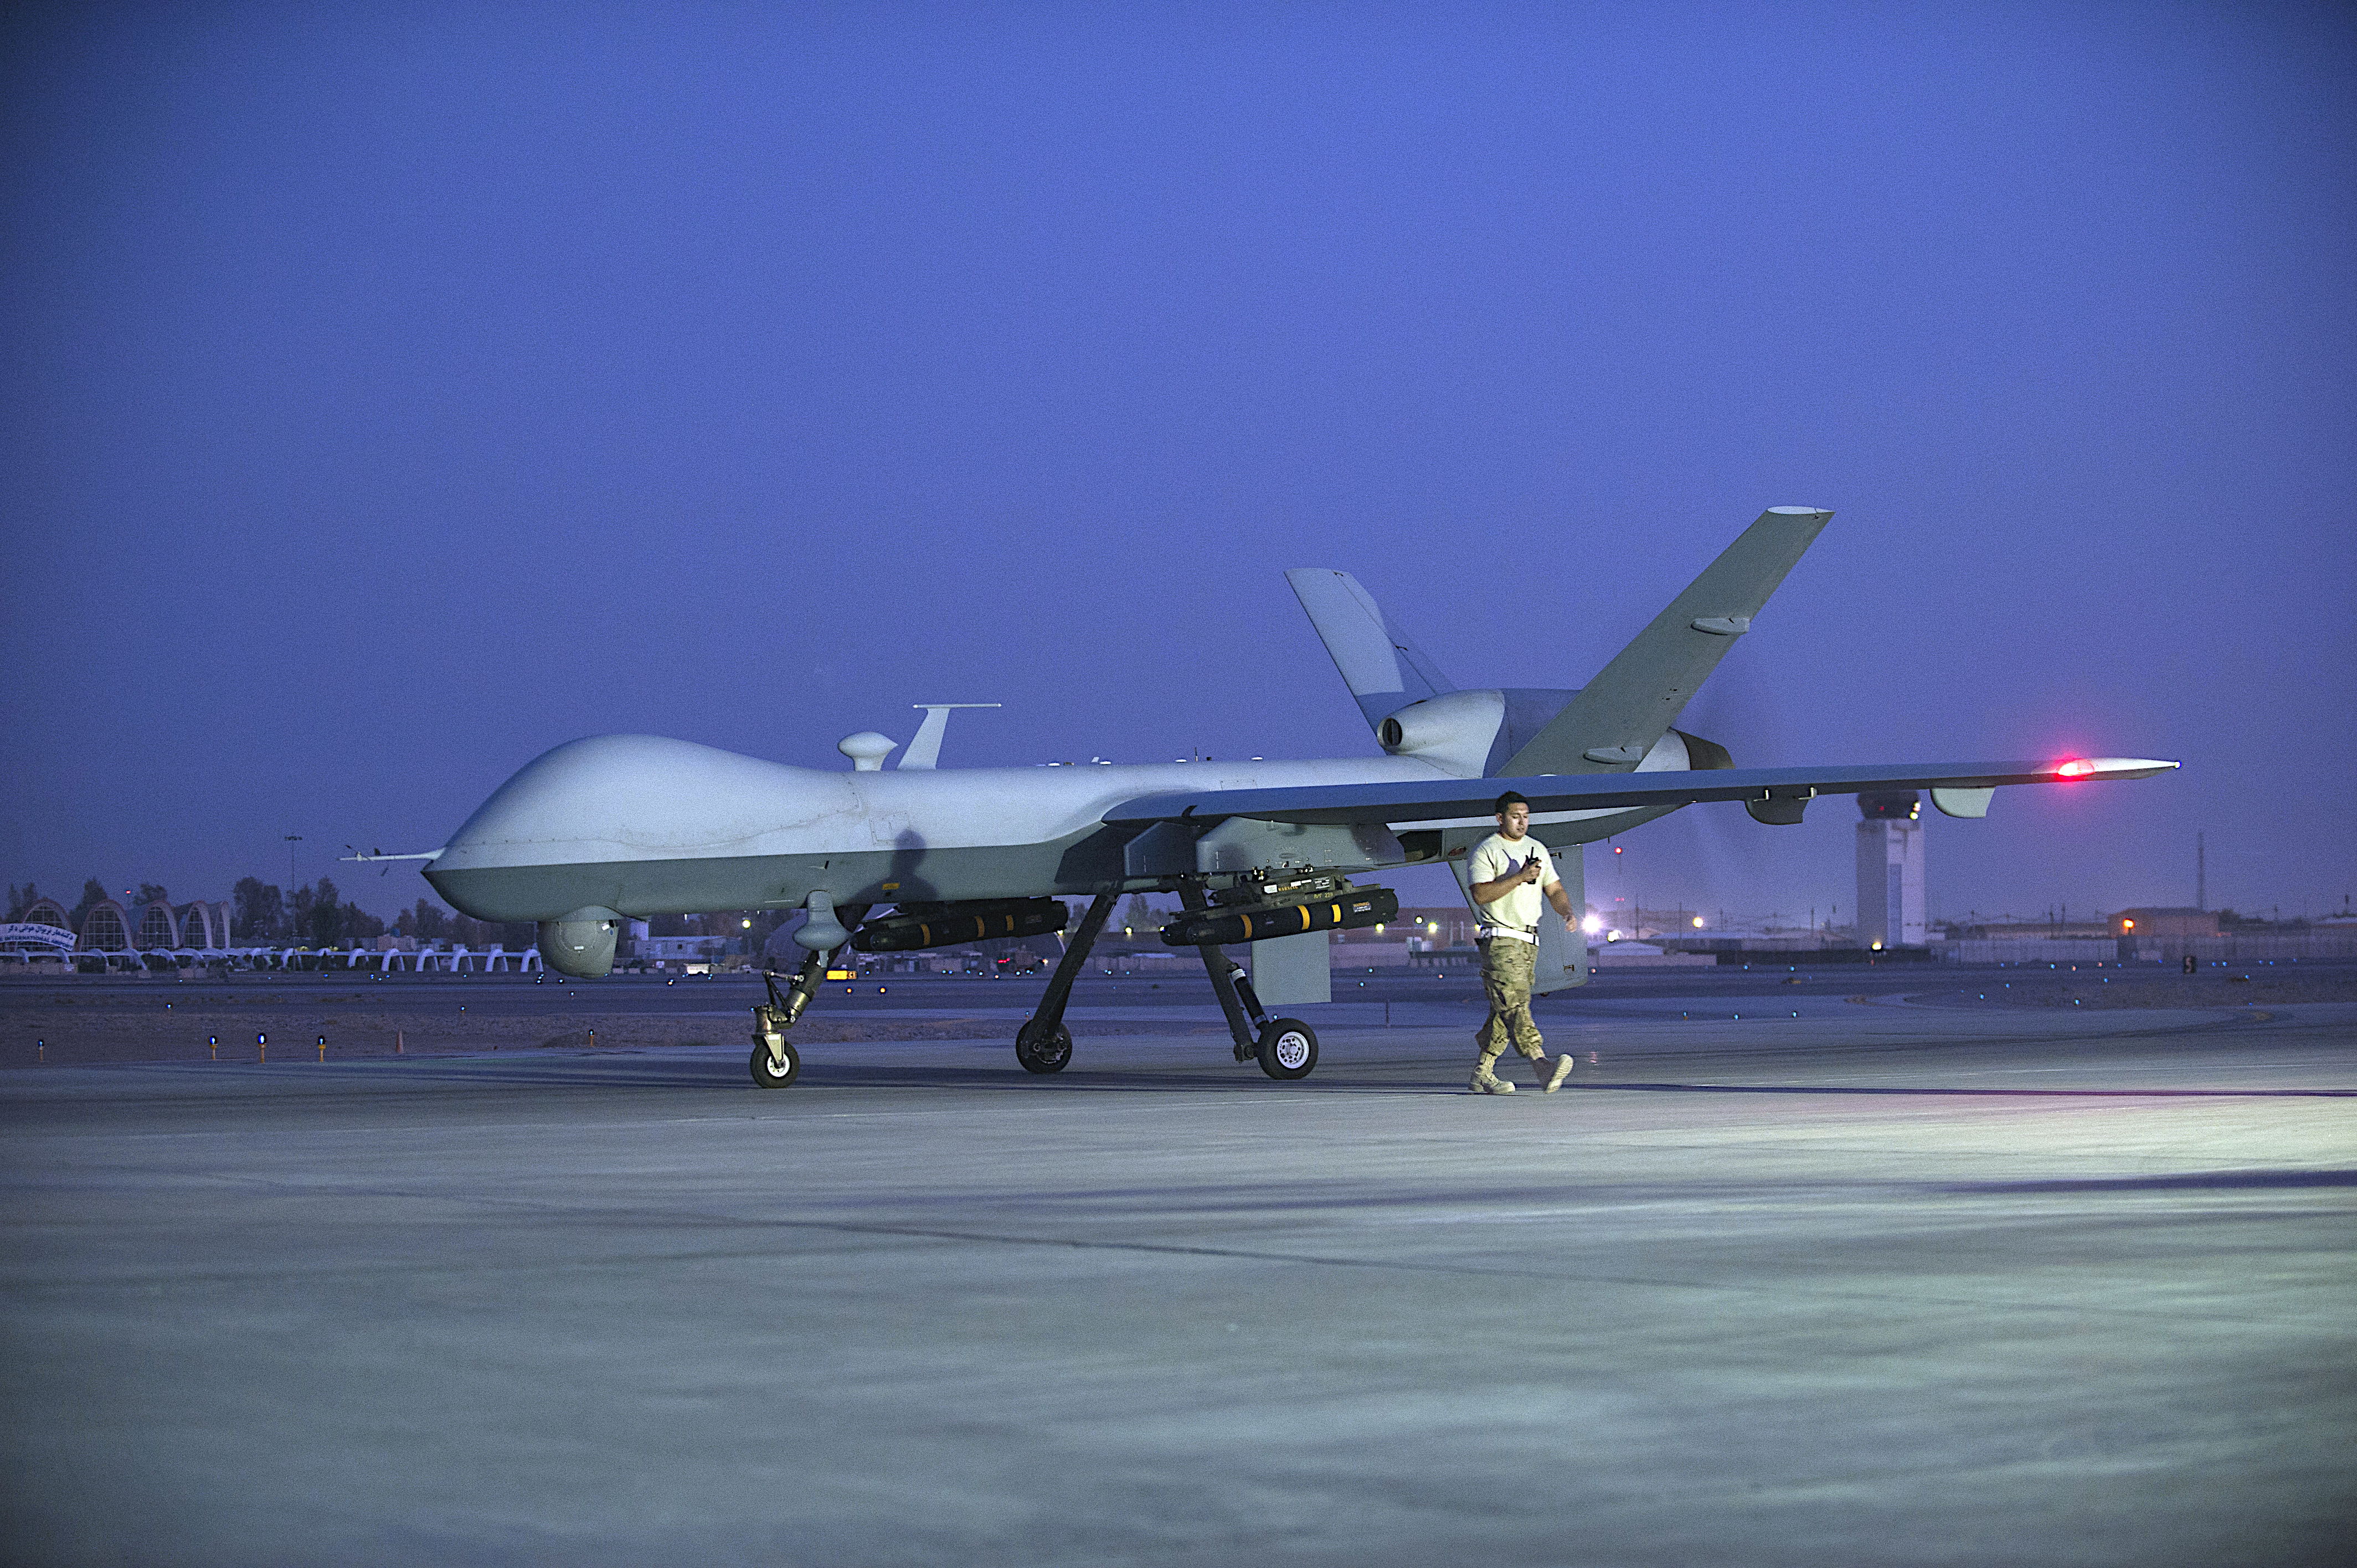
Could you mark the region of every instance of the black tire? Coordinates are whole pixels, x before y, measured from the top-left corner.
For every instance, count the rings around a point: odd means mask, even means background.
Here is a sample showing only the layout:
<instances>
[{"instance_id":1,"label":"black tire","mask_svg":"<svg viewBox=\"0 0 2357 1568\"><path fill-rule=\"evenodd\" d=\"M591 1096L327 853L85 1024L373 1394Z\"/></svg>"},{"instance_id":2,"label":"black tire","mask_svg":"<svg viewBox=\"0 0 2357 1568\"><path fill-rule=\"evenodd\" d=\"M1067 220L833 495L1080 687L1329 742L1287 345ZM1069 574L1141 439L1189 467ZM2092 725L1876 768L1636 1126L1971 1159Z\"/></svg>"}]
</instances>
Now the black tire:
<instances>
[{"instance_id":1,"label":"black tire","mask_svg":"<svg viewBox=\"0 0 2357 1568\"><path fill-rule=\"evenodd\" d=\"M1030 1020L1021 1026L1017 1036L1016 1047L1018 1062L1029 1072L1041 1075L1059 1072L1070 1062L1072 1049L1072 1039L1069 1029L1060 1024L1051 1032L1040 1029L1037 1020Z\"/></svg>"},{"instance_id":2,"label":"black tire","mask_svg":"<svg viewBox=\"0 0 2357 1568\"><path fill-rule=\"evenodd\" d=\"M1303 1079L1315 1069L1318 1059L1318 1039L1308 1026L1296 1019L1280 1018L1270 1021L1263 1029L1257 1041L1257 1058L1265 1073L1273 1079L1289 1080Z\"/></svg>"},{"instance_id":3,"label":"black tire","mask_svg":"<svg viewBox=\"0 0 2357 1568\"><path fill-rule=\"evenodd\" d=\"M751 1075L757 1085L765 1088L782 1088L791 1086L797 1079L801 1064L798 1054L789 1041L783 1045L785 1067L781 1074L772 1066L770 1051L766 1044L756 1043L751 1052L749 1065Z\"/></svg>"}]
</instances>

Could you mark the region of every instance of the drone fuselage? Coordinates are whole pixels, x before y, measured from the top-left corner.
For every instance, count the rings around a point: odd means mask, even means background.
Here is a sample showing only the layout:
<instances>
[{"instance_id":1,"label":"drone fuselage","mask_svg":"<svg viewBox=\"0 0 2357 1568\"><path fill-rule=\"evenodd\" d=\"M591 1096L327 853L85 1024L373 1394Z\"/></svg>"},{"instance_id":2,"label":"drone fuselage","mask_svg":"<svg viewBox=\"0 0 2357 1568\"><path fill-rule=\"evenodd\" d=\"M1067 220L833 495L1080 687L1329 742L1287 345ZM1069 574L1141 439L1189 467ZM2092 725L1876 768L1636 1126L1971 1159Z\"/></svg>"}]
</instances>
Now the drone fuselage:
<instances>
[{"instance_id":1,"label":"drone fuselage","mask_svg":"<svg viewBox=\"0 0 2357 1568\"><path fill-rule=\"evenodd\" d=\"M780 764L680 740L608 735L560 745L518 771L471 816L425 873L452 906L482 920L555 920L598 909L630 918L670 912L797 908L819 891L839 905L963 901L1152 889L1166 885L1164 874L1136 870L1124 851L1133 834L1108 827L1103 814L1125 800L1170 792L1440 780L1453 776L1430 762L1405 757L984 768L824 771ZM1597 838L1658 811L1566 812L1542 826L1552 842ZM1359 833L1353 857L1366 869L1423 858L1385 832Z\"/></svg>"}]
</instances>

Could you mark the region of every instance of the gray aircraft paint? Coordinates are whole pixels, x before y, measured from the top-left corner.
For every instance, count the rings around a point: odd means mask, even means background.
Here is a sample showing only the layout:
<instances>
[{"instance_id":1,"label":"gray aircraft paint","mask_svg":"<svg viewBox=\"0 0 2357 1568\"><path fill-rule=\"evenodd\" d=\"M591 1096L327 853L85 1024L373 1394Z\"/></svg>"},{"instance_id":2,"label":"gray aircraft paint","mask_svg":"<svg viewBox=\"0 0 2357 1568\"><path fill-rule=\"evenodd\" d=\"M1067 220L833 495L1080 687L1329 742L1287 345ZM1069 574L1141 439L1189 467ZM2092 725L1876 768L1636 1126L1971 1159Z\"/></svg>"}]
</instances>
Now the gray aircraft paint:
<instances>
[{"instance_id":1,"label":"gray aircraft paint","mask_svg":"<svg viewBox=\"0 0 2357 1568\"><path fill-rule=\"evenodd\" d=\"M452 905L487 920L554 919L592 908L632 916L708 909L796 907L821 889L840 902L974 899L1160 887L1162 874L1130 875L1122 851L1134 833L1107 827L1104 813L1138 797L1195 791L1428 782L1450 776L1415 757L1394 757L941 770L820 772L661 736L608 735L556 746L516 773L469 818L425 873Z\"/></svg>"},{"instance_id":2,"label":"gray aircraft paint","mask_svg":"<svg viewBox=\"0 0 2357 1568\"><path fill-rule=\"evenodd\" d=\"M1495 792L1514 787L1533 800L1533 833L1555 850L1603 839L1696 800L1725 800L1797 810L1813 795L1868 788L1930 788L1941 811L1978 816L1995 787L2061 778L2052 763L1734 770L1723 749L1671 730L1671 722L1831 516L1817 508L1775 508L1763 514L1585 688L1456 690L1347 574L1318 568L1286 575L1387 755L1362 758L940 770L933 767L950 704L924 704L928 720L896 771L880 767L895 742L871 731L845 739L852 772L820 772L654 736L598 736L555 747L520 769L429 857L424 874L451 905L481 919L544 921L544 937L611 950L608 922L620 916L826 903L845 908L1154 889L1196 875L1291 865L1353 873L1432 858L1454 860L1487 832ZM2175 764L2110 758L2072 777L2143 777ZM1501 755L1528 776L1496 777Z\"/></svg>"},{"instance_id":3,"label":"gray aircraft paint","mask_svg":"<svg viewBox=\"0 0 2357 1568\"><path fill-rule=\"evenodd\" d=\"M1735 770L1469 781L1404 757L943 771L823 773L662 737L616 736L569 742L529 764L482 805L425 872L447 900L482 919L551 920L719 908L796 907L819 891L841 904L987 898L1154 888L1185 866L1132 872L1124 854L1131 841L1160 822L1213 824L1240 820L1277 834L1281 824L1378 824L1390 832L1442 827L1445 854L1478 839L1489 826L1477 813L1499 788L1518 788L1551 820L1534 829L1553 847L1595 841L1694 800L1745 800L1759 792L1910 787L1954 789L2053 780L2052 764L2018 763ZM2174 765L2120 758L2103 765L2107 777L2142 776ZM1362 836L1357 859L1368 870L1410 858L1368 856Z\"/></svg>"}]
</instances>

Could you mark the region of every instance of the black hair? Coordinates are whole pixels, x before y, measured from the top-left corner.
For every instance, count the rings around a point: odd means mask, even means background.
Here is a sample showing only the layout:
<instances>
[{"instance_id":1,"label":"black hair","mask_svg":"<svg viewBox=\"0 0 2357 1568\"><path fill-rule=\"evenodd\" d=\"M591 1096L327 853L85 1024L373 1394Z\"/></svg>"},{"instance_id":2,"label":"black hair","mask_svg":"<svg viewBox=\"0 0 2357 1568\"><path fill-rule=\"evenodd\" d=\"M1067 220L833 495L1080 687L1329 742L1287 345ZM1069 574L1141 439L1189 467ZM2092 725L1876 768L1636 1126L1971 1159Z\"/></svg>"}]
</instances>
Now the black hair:
<instances>
[{"instance_id":1,"label":"black hair","mask_svg":"<svg viewBox=\"0 0 2357 1568\"><path fill-rule=\"evenodd\" d=\"M1529 803L1526 797L1516 791L1509 790L1501 794L1493 803L1493 814L1503 815L1511 805L1519 803L1527 807Z\"/></svg>"}]
</instances>

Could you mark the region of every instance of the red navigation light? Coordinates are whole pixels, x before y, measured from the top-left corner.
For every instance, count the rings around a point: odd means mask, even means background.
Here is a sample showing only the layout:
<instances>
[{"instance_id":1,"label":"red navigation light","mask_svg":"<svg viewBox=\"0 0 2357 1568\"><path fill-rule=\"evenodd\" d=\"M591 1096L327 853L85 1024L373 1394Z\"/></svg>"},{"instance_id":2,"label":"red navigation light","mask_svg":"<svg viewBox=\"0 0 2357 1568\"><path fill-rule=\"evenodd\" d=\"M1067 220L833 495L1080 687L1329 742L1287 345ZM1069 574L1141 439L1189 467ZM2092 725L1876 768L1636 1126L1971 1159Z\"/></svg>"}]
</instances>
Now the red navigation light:
<instances>
[{"instance_id":1,"label":"red navigation light","mask_svg":"<svg viewBox=\"0 0 2357 1568\"><path fill-rule=\"evenodd\" d=\"M2074 779L2085 778L2095 770L2095 764L2084 759L2071 759L2057 764L2053 770L2059 779Z\"/></svg>"}]
</instances>

